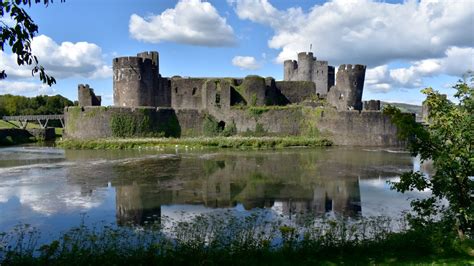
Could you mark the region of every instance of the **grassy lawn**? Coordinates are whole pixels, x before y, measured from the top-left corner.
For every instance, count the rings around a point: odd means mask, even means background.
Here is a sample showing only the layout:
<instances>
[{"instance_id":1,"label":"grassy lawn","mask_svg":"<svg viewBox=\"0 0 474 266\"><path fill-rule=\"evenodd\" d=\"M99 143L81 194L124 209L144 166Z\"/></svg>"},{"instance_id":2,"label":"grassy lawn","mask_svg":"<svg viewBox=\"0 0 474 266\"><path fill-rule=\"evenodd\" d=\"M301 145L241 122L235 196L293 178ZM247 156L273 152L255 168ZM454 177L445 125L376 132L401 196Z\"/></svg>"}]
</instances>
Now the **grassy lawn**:
<instances>
[{"instance_id":1,"label":"grassy lawn","mask_svg":"<svg viewBox=\"0 0 474 266\"><path fill-rule=\"evenodd\" d=\"M17 121L5 122L7 121L1 120L0 121L0 128L21 128L20 123ZM28 122L27 127L28 128L40 128L40 125L36 123Z\"/></svg>"}]
</instances>

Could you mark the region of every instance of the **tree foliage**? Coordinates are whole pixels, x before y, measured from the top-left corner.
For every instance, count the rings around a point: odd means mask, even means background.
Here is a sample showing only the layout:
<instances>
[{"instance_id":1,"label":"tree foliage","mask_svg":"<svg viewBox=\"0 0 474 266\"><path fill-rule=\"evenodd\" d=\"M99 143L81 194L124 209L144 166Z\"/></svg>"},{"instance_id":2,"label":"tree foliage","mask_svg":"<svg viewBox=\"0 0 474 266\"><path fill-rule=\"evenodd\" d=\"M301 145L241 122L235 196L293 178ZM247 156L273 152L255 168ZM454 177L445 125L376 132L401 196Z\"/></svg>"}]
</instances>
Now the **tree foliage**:
<instances>
[{"instance_id":1,"label":"tree foliage","mask_svg":"<svg viewBox=\"0 0 474 266\"><path fill-rule=\"evenodd\" d=\"M7 94L8 95L0 95L0 116L23 115L39 115L58 114L62 114L64 111L64 107L74 105L74 103L68 99L64 97L59 95L51 96L42 95L31 98L20 96L11 95Z\"/></svg>"},{"instance_id":2,"label":"tree foliage","mask_svg":"<svg viewBox=\"0 0 474 266\"><path fill-rule=\"evenodd\" d=\"M400 137L406 140L413 156L419 155L422 162L432 160L435 172L431 177L420 172L410 172L402 174L399 182L392 183L392 187L400 192L430 189L432 194L429 198L414 200L411 205L418 214L417 221L428 222L434 217L440 214L445 218L452 221L460 236L464 238L466 234L472 237L473 230L474 212L473 200L474 194L474 104L473 94L474 88L465 82L459 81L453 88L457 91L455 95L459 103L452 102L438 92L431 88L427 88L421 91L427 96L426 103L430 107L429 118L430 123L426 125L419 124L401 114L400 110L391 106L385 108L384 112L390 115L392 120L398 127ZM442 204L442 200L447 200L449 205Z\"/></svg>"},{"instance_id":3,"label":"tree foliage","mask_svg":"<svg viewBox=\"0 0 474 266\"><path fill-rule=\"evenodd\" d=\"M31 18L22 6L26 5L31 6L32 0L16 0L12 1L8 0L2 0L0 6L0 18L9 17L16 23L12 26L7 25L5 22L1 22L0 47L1 51L4 51L6 45L10 46L12 51L17 57L17 63L19 66L24 65L32 65L32 75L38 74L41 81L51 86L52 84L56 83L55 78L47 74L43 66L39 65L38 58L32 53L31 46L31 42L36 33L38 33L38 27ZM42 3L47 6L54 1L52 0L34 0L33 3ZM0 79L5 79L7 75L4 70L0 70ZM65 0L61 0L63 3Z\"/></svg>"}]
</instances>

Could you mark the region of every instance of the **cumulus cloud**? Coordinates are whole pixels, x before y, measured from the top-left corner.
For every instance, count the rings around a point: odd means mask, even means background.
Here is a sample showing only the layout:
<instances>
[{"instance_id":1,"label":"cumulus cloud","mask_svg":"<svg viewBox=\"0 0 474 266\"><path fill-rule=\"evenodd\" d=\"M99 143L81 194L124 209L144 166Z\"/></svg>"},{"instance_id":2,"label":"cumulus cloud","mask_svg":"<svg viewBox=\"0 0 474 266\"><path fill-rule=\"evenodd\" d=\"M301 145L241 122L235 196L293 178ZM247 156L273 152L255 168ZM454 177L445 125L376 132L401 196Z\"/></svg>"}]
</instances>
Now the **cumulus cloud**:
<instances>
[{"instance_id":1,"label":"cumulus cloud","mask_svg":"<svg viewBox=\"0 0 474 266\"><path fill-rule=\"evenodd\" d=\"M80 77L89 78L106 78L112 75L112 68L104 62L101 48L95 44L86 42L79 42L75 43L69 42L63 42L59 44L49 37L44 35L39 35L32 40L31 47L33 54L37 56L40 64L44 66L48 73L56 78ZM0 51L0 62L1 68L5 70L9 79L25 78L33 76L32 75L30 66L23 66L19 67L16 62L16 55L12 54L8 54Z\"/></svg>"},{"instance_id":2,"label":"cumulus cloud","mask_svg":"<svg viewBox=\"0 0 474 266\"><path fill-rule=\"evenodd\" d=\"M232 64L242 69L253 70L255 70L261 68L261 64L257 62L257 61L254 57L248 56L235 56L232 60Z\"/></svg>"},{"instance_id":3,"label":"cumulus cloud","mask_svg":"<svg viewBox=\"0 0 474 266\"><path fill-rule=\"evenodd\" d=\"M23 95L27 96L44 95L50 95L55 94L54 88L43 84L39 82L12 81L6 80L0 80L0 94L6 94Z\"/></svg>"},{"instance_id":4,"label":"cumulus cloud","mask_svg":"<svg viewBox=\"0 0 474 266\"><path fill-rule=\"evenodd\" d=\"M429 58L437 58L443 55L449 47L474 47L474 35L468 32L466 27L473 24L474 6L471 1L433 1L429 0L413 1L408 1L398 4L393 4L368 0L353 1L335 0L320 5L316 5L307 12L299 8L292 8L285 10L278 10L266 0L227 0L234 8L239 18L270 26L274 31L274 36L267 42L270 48L281 49L276 61L281 62L287 59L295 59L297 51L307 51L311 43L316 54L336 65L343 63L362 63L373 67L382 65L394 60L421 60Z\"/></svg>"},{"instance_id":5,"label":"cumulus cloud","mask_svg":"<svg viewBox=\"0 0 474 266\"><path fill-rule=\"evenodd\" d=\"M164 41L169 41L193 45L204 46L226 46L233 45L235 41L232 27L227 24L226 19L220 16L215 8L210 3L199 0L180 0L173 9L167 9L159 15L152 15L148 17L142 17L136 14L132 14L129 23L129 32L133 38L142 41L153 43L158 43Z\"/></svg>"},{"instance_id":6,"label":"cumulus cloud","mask_svg":"<svg viewBox=\"0 0 474 266\"><path fill-rule=\"evenodd\" d=\"M377 92L385 92L395 87L412 88L419 88L423 86L423 78L427 77L431 77L442 74L460 77L465 73L474 69L474 48L469 48L449 47L444 56L440 58L419 60L420 61L412 61L409 67L401 68L389 69L387 65L384 65L373 68L367 70L366 75L366 85L368 89Z\"/></svg>"}]
</instances>

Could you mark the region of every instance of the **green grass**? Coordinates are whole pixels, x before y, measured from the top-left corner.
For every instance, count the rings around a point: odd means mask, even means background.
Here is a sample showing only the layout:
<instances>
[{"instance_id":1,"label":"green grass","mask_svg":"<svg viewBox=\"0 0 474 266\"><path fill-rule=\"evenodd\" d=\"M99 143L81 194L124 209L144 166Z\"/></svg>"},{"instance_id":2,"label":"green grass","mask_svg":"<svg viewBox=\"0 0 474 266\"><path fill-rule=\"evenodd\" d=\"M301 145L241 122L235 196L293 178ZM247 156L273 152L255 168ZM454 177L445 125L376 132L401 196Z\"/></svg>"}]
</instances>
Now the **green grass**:
<instances>
[{"instance_id":1,"label":"green grass","mask_svg":"<svg viewBox=\"0 0 474 266\"><path fill-rule=\"evenodd\" d=\"M328 140L319 138L301 137L244 137L240 136L224 137L219 136L215 137L178 138L134 138L124 139L114 138L87 140L63 140L58 142L58 146L69 149L130 149L153 148L179 147L183 148L188 147L204 147L227 148L253 148L262 149L267 148L300 147L310 147L329 146L333 144Z\"/></svg>"},{"instance_id":2,"label":"green grass","mask_svg":"<svg viewBox=\"0 0 474 266\"><path fill-rule=\"evenodd\" d=\"M7 121L1 120L0 121L0 128L21 128L20 123L17 121L5 122ZM36 123L28 122L27 127L28 128L40 128L40 125Z\"/></svg>"},{"instance_id":3,"label":"green grass","mask_svg":"<svg viewBox=\"0 0 474 266\"><path fill-rule=\"evenodd\" d=\"M338 264L357 265L390 264L402 265L445 264L468 265L473 263L473 255L466 252L466 245L472 249L472 240L458 241L454 232L444 232L441 226L430 226L418 230L406 229L397 233L390 232L386 218L381 217L369 218L361 218L355 222L344 219L324 219L316 225L308 220L303 225L296 227L278 220L268 221L262 215L254 214L243 217L226 213L222 215L200 215L188 221L175 221L166 227L159 221L137 227L133 226L117 227L113 225L107 225L87 227L83 225L70 229L58 238L40 246L37 242L40 232L31 227L19 226L11 232L0 234L0 265L7 265L180 265L331 265Z\"/></svg>"}]
</instances>

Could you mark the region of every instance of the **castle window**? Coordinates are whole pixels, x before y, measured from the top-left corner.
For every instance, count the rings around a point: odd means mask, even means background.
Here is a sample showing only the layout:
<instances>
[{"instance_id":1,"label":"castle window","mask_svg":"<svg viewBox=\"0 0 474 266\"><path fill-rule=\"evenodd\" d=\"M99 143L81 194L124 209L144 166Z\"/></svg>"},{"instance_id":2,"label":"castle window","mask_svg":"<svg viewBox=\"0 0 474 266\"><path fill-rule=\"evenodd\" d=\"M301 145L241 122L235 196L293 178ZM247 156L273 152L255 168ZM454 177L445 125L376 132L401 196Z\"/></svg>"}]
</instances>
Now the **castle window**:
<instances>
[{"instance_id":1,"label":"castle window","mask_svg":"<svg viewBox=\"0 0 474 266\"><path fill-rule=\"evenodd\" d=\"M178 94L178 87L176 87L174 89L176 94L177 92Z\"/></svg>"},{"instance_id":2,"label":"castle window","mask_svg":"<svg viewBox=\"0 0 474 266\"><path fill-rule=\"evenodd\" d=\"M353 84L355 86L357 86L357 81L354 81Z\"/></svg>"},{"instance_id":3,"label":"castle window","mask_svg":"<svg viewBox=\"0 0 474 266\"><path fill-rule=\"evenodd\" d=\"M192 95L194 96L196 93L197 89L195 86L192 90Z\"/></svg>"},{"instance_id":4,"label":"castle window","mask_svg":"<svg viewBox=\"0 0 474 266\"><path fill-rule=\"evenodd\" d=\"M221 97L220 93L216 93L215 100L215 104L219 109L221 106Z\"/></svg>"}]
</instances>

